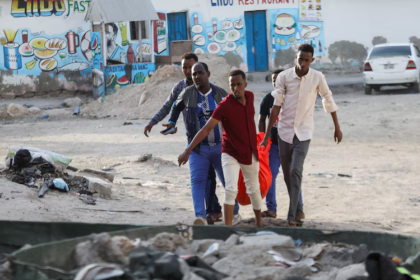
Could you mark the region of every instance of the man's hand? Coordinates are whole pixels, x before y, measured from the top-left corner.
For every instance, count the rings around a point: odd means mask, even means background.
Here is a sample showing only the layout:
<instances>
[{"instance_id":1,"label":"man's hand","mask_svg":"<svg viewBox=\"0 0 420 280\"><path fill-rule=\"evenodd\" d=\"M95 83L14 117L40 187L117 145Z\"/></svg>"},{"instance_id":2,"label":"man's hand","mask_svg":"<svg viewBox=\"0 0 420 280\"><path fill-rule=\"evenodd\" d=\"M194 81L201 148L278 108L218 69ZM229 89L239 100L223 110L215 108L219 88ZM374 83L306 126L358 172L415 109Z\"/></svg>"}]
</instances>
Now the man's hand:
<instances>
[{"instance_id":1,"label":"man's hand","mask_svg":"<svg viewBox=\"0 0 420 280\"><path fill-rule=\"evenodd\" d=\"M342 141L343 135L340 129L339 128L335 130L334 135L334 141L338 143L336 144L338 144Z\"/></svg>"},{"instance_id":2,"label":"man's hand","mask_svg":"<svg viewBox=\"0 0 420 280\"><path fill-rule=\"evenodd\" d=\"M153 128L154 125L153 124L149 124L145 127L144 132L144 133L147 138L148 136L149 138L148 133L150 133L152 128Z\"/></svg>"},{"instance_id":3,"label":"man's hand","mask_svg":"<svg viewBox=\"0 0 420 280\"><path fill-rule=\"evenodd\" d=\"M179 166L184 165L186 164L189 158L190 154L190 152L186 150L178 157L178 160Z\"/></svg>"},{"instance_id":4,"label":"man's hand","mask_svg":"<svg viewBox=\"0 0 420 280\"><path fill-rule=\"evenodd\" d=\"M175 130L172 132L165 135L174 134L177 132L177 128L173 124L169 123L170 124L163 124L161 125L167 128L165 129L169 129L175 127Z\"/></svg>"},{"instance_id":5,"label":"man's hand","mask_svg":"<svg viewBox=\"0 0 420 280\"><path fill-rule=\"evenodd\" d=\"M266 148L268 144L268 137L265 136L259 147L265 147Z\"/></svg>"}]
</instances>

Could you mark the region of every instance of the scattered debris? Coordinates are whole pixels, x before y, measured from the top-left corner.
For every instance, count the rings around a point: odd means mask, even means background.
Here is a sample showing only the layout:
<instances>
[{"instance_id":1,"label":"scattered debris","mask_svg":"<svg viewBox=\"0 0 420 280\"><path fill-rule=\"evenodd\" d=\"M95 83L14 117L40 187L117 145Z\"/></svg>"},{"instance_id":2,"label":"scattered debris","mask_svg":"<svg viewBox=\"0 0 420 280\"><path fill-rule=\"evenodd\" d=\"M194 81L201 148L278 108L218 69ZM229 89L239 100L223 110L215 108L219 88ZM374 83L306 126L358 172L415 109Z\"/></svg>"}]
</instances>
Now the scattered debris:
<instances>
[{"instance_id":1,"label":"scattered debris","mask_svg":"<svg viewBox=\"0 0 420 280\"><path fill-rule=\"evenodd\" d=\"M67 166L67 169L74 172L77 172L79 169L72 166Z\"/></svg>"},{"instance_id":2,"label":"scattered debris","mask_svg":"<svg viewBox=\"0 0 420 280\"><path fill-rule=\"evenodd\" d=\"M152 154L144 154L144 155L140 157L137 161L138 162L145 162L151 159L152 158Z\"/></svg>"},{"instance_id":3,"label":"scattered debris","mask_svg":"<svg viewBox=\"0 0 420 280\"><path fill-rule=\"evenodd\" d=\"M91 169L83 169L83 170L79 172L81 172L93 174L99 177L107 180L111 182L115 181L114 180L114 174L107 172L103 170Z\"/></svg>"},{"instance_id":4,"label":"scattered debris","mask_svg":"<svg viewBox=\"0 0 420 280\"><path fill-rule=\"evenodd\" d=\"M123 125L125 126L129 125L133 125L133 123L129 122L124 122Z\"/></svg>"}]
</instances>

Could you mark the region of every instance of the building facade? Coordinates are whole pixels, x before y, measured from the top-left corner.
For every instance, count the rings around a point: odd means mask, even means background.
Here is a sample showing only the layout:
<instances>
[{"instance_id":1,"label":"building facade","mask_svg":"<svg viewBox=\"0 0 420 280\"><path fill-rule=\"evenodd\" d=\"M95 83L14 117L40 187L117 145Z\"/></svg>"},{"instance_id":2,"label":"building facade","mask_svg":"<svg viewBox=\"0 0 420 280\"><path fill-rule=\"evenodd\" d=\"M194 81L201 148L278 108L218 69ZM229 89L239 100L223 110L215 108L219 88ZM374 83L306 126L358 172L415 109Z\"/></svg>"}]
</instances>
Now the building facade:
<instances>
[{"instance_id":1,"label":"building facade","mask_svg":"<svg viewBox=\"0 0 420 280\"><path fill-rule=\"evenodd\" d=\"M377 41L400 42L417 41L416 29L412 24L415 12L420 6L417 0L406 0L402 3L389 0L358 1L337 0L152 0L159 19L155 21L107 23L104 27L97 23L85 22L85 14L92 0L0 0L0 31L1 35L0 60L0 93L13 93L17 96L30 96L37 93L65 90L91 92L97 97L112 93L129 84L146 82L155 70L155 56L170 56L171 41L191 40L195 54L210 53L224 56L231 68L239 68L247 72L266 71L292 63L297 49L303 42L315 46L316 67L326 67L334 64L347 66L361 64L375 37ZM394 14L395 20L390 20L389 14Z\"/></svg>"}]
</instances>

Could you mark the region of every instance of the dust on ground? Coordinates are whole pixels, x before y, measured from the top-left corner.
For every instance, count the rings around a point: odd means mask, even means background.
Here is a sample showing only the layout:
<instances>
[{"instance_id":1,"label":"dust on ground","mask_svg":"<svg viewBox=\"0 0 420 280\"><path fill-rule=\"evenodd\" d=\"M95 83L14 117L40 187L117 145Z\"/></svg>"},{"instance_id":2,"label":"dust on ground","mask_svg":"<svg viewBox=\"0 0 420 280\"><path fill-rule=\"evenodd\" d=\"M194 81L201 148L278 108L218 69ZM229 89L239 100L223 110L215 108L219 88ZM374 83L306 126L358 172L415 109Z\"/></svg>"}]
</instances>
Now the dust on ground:
<instances>
[{"instance_id":1,"label":"dust on ground","mask_svg":"<svg viewBox=\"0 0 420 280\"><path fill-rule=\"evenodd\" d=\"M112 200L99 200L95 206L87 205L72 195L49 191L44 198L38 198L36 190L0 179L0 209L4 220L45 221L64 221L133 224L173 224L178 222L191 223L194 218L189 171L189 166L176 167L176 159L186 146L185 128L181 124L176 135L161 136L159 127L154 128L148 139L142 134L147 120L138 120L124 127L125 118L90 119L71 116L71 111L62 109L51 115L49 120L34 118L19 120L10 120L0 123L0 154L6 155L9 145L22 145L35 147L69 156L73 159L71 165L80 168L110 169L115 175ZM304 167L303 197L306 220L304 226L326 230L363 230L384 231L417 235L420 230L420 196L418 192L419 173L420 131L418 127L420 120L420 96L413 94L395 94L391 92L366 97L360 92L336 95L335 99L339 107L338 115L344 136L344 142L337 146L333 141L333 124L330 116L318 108L314 112L316 129ZM277 180L278 218L286 218L289 200L281 171ZM252 206L240 207L240 214L245 218L253 218ZM317 173L348 174L351 178L324 175L308 176ZM259 102L265 93L255 92L255 108L259 108ZM153 154L152 159L145 162L136 162L144 154ZM217 190L218 198L223 201L223 189L219 182ZM139 178L129 180L122 177Z\"/></svg>"}]
</instances>

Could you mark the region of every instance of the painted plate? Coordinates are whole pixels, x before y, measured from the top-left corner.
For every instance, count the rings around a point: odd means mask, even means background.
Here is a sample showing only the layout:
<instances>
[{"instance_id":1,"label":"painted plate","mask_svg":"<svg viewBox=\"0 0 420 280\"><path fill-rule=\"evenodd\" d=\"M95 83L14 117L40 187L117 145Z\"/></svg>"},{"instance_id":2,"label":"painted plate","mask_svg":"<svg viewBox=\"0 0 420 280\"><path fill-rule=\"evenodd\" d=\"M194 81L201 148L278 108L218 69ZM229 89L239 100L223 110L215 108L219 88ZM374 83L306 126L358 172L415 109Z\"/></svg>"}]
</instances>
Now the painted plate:
<instances>
[{"instance_id":1,"label":"painted plate","mask_svg":"<svg viewBox=\"0 0 420 280\"><path fill-rule=\"evenodd\" d=\"M48 40L45 44L45 48L52 50L56 50L56 51L64 49L67 47L67 44L65 40L63 39L57 38L56 38Z\"/></svg>"},{"instance_id":2,"label":"painted plate","mask_svg":"<svg viewBox=\"0 0 420 280\"><path fill-rule=\"evenodd\" d=\"M239 21L235 21L234 26L236 29L242 29L244 27L244 23L242 19L237 20Z\"/></svg>"},{"instance_id":3,"label":"painted plate","mask_svg":"<svg viewBox=\"0 0 420 280\"><path fill-rule=\"evenodd\" d=\"M56 59L52 58L47 58L49 59L44 59L39 62L39 67L44 71L52 71L56 68L58 63Z\"/></svg>"},{"instance_id":4,"label":"painted plate","mask_svg":"<svg viewBox=\"0 0 420 280\"><path fill-rule=\"evenodd\" d=\"M322 30L320 27L312 25L306 26L308 25L302 25L302 29L303 28L301 32L304 39L309 38L314 38L318 37L321 33L321 29Z\"/></svg>"},{"instance_id":5,"label":"painted plate","mask_svg":"<svg viewBox=\"0 0 420 280\"><path fill-rule=\"evenodd\" d=\"M226 32L222 31L218 31L214 36L214 40L219 43L223 43L226 42Z\"/></svg>"},{"instance_id":6,"label":"painted plate","mask_svg":"<svg viewBox=\"0 0 420 280\"><path fill-rule=\"evenodd\" d=\"M196 48L194 51L195 54L204 54L204 50L200 48Z\"/></svg>"},{"instance_id":7,"label":"painted plate","mask_svg":"<svg viewBox=\"0 0 420 280\"><path fill-rule=\"evenodd\" d=\"M191 28L192 33L201 33L203 31L203 27L200 25L196 25Z\"/></svg>"},{"instance_id":8,"label":"painted plate","mask_svg":"<svg viewBox=\"0 0 420 280\"><path fill-rule=\"evenodd\" d=\"M47 49L46 48L46 43L49 39L42 37L36 37L38 38L33 38L29 43L30 47L34 49L41 50Z\"/></svg>"},{"instance_id":9,"label":"painted plate","mask_svg":"<svg viewBox=\"0 0 420 280\"><path fill-rule=\"evenodd\" d=\"M51 58L56 55L58 51L46 49L42 50L35 49L34 52L35 56L41 59L44 59Z\"/></svg>"},{"instance_id":10,"label":"painted plate","mask_svg":"<svg viewBox=\"0 0 420 280\"><path fill-rule=\"evenodd\" d=\"M30 47L29 43L26 43L22 44L19 48L19 53L24 57L29 57L34 55L34 50Z\"/></svg>"},{"instance_id":11,"label":"painted plate","mask_svg":"<svg viewBox=\"0 0 420 280\"><path fill-rule=\"evenodd\" d=\"M231 42L233 42L239 40L241 37L241 35L239 31L235 29L234 29L230 31L229 31L226 36L226 41Z\"/></svg>"},{"instance_id":12,"label":"painted plate","mask_svg":"<svg viewBox=\"0 0 420 280\"><path fill-rule=\"evenodd\" d=\"M193 44L200 46L204 46L206 42L205 37L203 35L197 34L199 35L195 35L192 40L193 42Z\"/></svg>"},{"instance_id":13,"label":"painted plate","mask_svg":"<svg viewBox=\"0 0 420 280\"><path fill-rule=\"evenodd\" d=\"M227 42L223 44L221 48L222 50L227 52L236 50L237 46L235 42Z\"/></svg>"},{"instance_id":14,"label":"painted plate","mask_svg":"<svg viewBox=\"0 0 420 280\"><path fill-rule=\"evenodd\" d=\"M207 47L209 53L216 54L220 52L221 50L221 49L220 45L215 42L211 42L213 43L210 43Z\"/></svg>"},{"instance_id":15,"label":"painted plate","mask_svg":"<svg viewBox=\"0 0 420 280\"><path fill-rule=\"evenodd\" d=\"M85 58L89 61L91 61L92 57L91 46L91 36L90 31L87 31L83 36L81 40L80 45L82 52Z\"/></svg>"}]
</instances>

